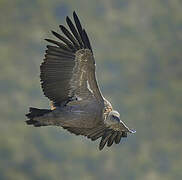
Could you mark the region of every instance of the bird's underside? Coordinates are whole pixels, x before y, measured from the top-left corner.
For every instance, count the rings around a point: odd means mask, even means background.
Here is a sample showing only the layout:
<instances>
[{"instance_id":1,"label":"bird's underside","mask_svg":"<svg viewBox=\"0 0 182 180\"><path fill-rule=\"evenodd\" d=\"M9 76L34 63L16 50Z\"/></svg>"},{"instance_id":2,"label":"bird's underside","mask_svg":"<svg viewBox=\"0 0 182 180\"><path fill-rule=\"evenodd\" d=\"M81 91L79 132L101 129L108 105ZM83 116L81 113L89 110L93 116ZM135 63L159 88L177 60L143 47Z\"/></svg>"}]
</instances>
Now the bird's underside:
<instances>
[{"instance_id":1,"label":"bird's underside","mask_svg":"<svg viewBox=\"0 0 182 180\"><path fill-rule=\"evenodd\" d=\"M120 119L119 113L113 110L111 105L102 95L97 84L95 72L95 62L91 46L86 32L82 27L76 14L74 11L73 15L75 26L68 16L66 19L70 31L60 24L60 28L64 36L52 31L52 33L61 41L50 40L52 39L45 39L54 45L48 45L46 51L44 60L40 67L41 74L40 72L41 85L45 96L46 96L51 100L52 106L50 110L44 109L30 108L29 113L25 115L28 117L27 124L33 125L36 127L53 125L54 126L61 126L68 131L77 135L82 135L94 141L101 137L99 148L100 150L104 148L106 143L109 148L114 142L118 145L122 137L127 137L127 133L134 133L134 131L130 130Z\"/></svg>"}]
</instances>

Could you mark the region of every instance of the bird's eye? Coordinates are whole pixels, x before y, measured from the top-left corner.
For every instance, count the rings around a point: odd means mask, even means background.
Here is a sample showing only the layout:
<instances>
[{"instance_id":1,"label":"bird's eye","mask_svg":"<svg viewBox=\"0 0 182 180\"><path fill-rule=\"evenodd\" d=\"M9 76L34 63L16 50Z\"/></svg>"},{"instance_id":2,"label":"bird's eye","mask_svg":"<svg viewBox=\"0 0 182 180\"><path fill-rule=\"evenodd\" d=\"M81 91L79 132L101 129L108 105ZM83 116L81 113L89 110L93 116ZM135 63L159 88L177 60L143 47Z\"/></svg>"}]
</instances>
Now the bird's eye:
<instances>
[{"instance_id":1,"label":"bird's eye","mask_svg":"<svg viewBox=\"0 0 182 180\"><path fill-rule=\"evenodd\" d=\"M121 120L116 116L112 115L112 118L117 121L119 122Z\"/></svg>"}]
</instances>

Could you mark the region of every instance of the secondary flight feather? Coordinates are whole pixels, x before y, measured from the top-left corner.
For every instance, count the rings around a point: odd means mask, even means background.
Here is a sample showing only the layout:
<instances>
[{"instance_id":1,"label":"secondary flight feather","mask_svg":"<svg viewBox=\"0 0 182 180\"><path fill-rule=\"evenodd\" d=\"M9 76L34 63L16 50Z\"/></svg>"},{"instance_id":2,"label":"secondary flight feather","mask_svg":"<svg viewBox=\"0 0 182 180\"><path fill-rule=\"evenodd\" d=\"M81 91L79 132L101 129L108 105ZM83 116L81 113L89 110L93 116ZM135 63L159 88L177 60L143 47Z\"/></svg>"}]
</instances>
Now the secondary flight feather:
<instances>
[{"instance_id":1,"label":"secondary flight feather","mask_svg":"<svg viewBox=\"0 0 182 180\"><path fill-rule=\"evenodd\" d=\"M74 24L69 17L66 17L66 21L68 28L62 25L59 26L62 34L52 31L52 33L58 40L45 39L53 45L48 45L45 53L45 57L40 67L40 76L41 86L44 94L51 102L51 109L40 109L31 107L26 115L28 119L26 122L29 125L34 125L35 127L46 126L60 126L72 133L76 135L82 135L94 141L101 138L99 149L102 150L107 143L108 148L114 143L119 144L122 137L127 137L127 133L134 133L135 131L129 129L120 118L120 114L112 108L110 102L105 99L102 94L97 83L95 68L96 66L90 41L86 32L83 28L77 15L74 11L73 16Z\"/></svg>"}]
</instances>

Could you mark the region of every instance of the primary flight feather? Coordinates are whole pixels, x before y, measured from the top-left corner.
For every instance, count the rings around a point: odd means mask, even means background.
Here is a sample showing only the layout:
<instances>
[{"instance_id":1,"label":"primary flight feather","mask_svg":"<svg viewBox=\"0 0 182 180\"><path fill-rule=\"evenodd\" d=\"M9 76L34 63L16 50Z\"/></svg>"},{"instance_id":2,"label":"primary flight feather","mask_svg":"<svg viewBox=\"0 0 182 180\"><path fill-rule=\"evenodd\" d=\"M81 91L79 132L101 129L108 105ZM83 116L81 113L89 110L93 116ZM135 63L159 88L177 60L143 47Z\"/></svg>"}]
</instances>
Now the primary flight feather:
<instances>
[{"instance_id":1,"label":"primary flight feather","mask_svg":"<svg viewBox=\"0 0 182 180\"><path fill-rule=\"evenodd\" d=\"M70 18L66 16L66 20L69 30L61 24L59 27L63 34L61 35L53 31L51 32L59 41L48 39L45 40L54 45L48 45L46 50L45 57L40 67L40 72L41 86L45 96L51 100L51 109L39 109L31 107L26 115L28 119L26 122L29 125L34 125L35 127L46 126L61 126L68 131L77 135L83 135L94 141L101 137L99 148L101 151L106 144L109 148L114 142L118 145L122 137L127 137L127 133L134 133L135 131L129 129L120 119L120 114L116 111L114 111L110 103L102 95L97 83L95 71L95 62L91 45L87 33L83 28L76 13L73 12L74 25Z\"/></svg>"}]
</instances>

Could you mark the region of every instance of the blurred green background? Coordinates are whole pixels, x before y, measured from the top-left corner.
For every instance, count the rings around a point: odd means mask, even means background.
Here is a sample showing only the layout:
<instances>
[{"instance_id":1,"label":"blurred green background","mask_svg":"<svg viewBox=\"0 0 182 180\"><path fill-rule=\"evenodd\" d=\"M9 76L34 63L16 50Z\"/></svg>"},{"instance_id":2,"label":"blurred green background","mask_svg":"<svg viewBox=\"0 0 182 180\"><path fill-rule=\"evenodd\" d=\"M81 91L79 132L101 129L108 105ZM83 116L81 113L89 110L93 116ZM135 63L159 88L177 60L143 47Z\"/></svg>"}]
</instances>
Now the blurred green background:
<instances>
[{"instance_id":1,"label":"blurred green background","mask_svg":"<svg viewBox=\"0 0 182 180\"><path fill-rule=\"evenodd\" d=\"M154 0L150 1L142 0L79 0L75 1L67 0L0 0L0 180L41 180L74 179L95 180L99 179L148 180L182 180L182 58L182 0ZM49 101L42 93L39 81L39 66L42 61L46 44L45 38L52 38L50 30L59 31L58 24L65 24L65 19L67 15L71 16L74 9L77 13L90 38L97 63L97 73L99 84L104 95L122 115L123 119L129 127L136 129L137 133L123 140L119 145L115 145L100 152L98 148L99 141L92 142L84 137L72 135L61 128L53 127L34 128L26 125L24 121L29 106L45 108L49 107Z\"/></svg>"}]
</instances>

